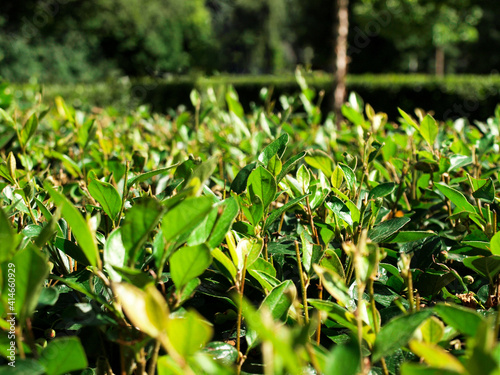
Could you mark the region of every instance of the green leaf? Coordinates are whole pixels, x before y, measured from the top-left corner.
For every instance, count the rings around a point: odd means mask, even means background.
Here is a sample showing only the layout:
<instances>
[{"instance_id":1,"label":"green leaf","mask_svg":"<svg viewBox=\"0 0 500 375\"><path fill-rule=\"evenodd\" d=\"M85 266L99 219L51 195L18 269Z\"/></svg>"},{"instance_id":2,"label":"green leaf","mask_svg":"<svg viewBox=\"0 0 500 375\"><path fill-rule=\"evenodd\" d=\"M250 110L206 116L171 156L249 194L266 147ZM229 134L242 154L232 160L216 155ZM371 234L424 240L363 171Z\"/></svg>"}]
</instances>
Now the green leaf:
<instances>
[{"instance_id":1,"label":"green leaf","mask_svg":"<svg viewBox=\"0 0 500 375\"><path fill-rule=\"evenodd\" d=\"M335 196L331 197L329 202L326 203L326 207L332 211L337 217L345 221L348 225L353 226L353 222L349 208L339 199Z\"/></svg>"},{"instance_id":2,"label":"green leaf","mask_svg":"<svg viewBox=\"0 0 500 375\"><path fill-rule=\"evenodd\" d=\"M217 249L213 249L211 253L213 257L214 258L223 266L224 266L231 276L233 281L236 280L237 270L234 264L228 256L223 253L220 249L216 248Z\"/></svg>"},{"instance_id":3,"label":"green leaf","mask_svg":"<svg viewBox=\"0 0 500 375\"><path fill-rule=\"evenodd\" d=\"M79 246L83 251L88 261L91 266L101 268L101 261L95 240L95 236L91 231L89 226L80 213L65 196L60 193L47 183L44 183L45 188L50 194L55 204L61 208L62 214L72 229L73 234L78 242Z\"/></svg>"},{"instance_id":4,"label":"green leaf","mask_svg":"<svg viewBox=\"0 0 500 375\"><path fill-rule=\"evenodd\" d=\"M471 156L459 155L452 155L454 156L450 156L450 165L446 171L450 172L461 167L463 167L472 163L473 161Z\"/></svg>"},{"instance_id":5,"label":"green leaf","mask_svg":"<svg viewBox=\"0 0 500 375\"><path fill-rule=\"evenodd\" d=\"M490 243L490 247L492 254L500 256L500 232L498 232L491 238Z\"/></svg>"},{"instance_id":6,"label":"green leaf","mask_svg":"<svg viewBox=\"0 0 500 375\"><path fill-rule=\"evenodd\" d=\"M465 373L465 368L461 362L455 357L438 345L433 343L421 342L414 340L409 343L411 351L420 357L424 359L425 362L434 368L437 368L445 370L455 371L462 374Z\"/></svg>"},{"instance_id":7,"label":"green leaf","mask_svg":"<svg viewBox=\"0 0 500 375\"><path fill-rule=\"evenodd\" d=\"M423 239L429 237L436 236L436 233L429 231L399 231L399 232L384 240L384 242L389 243L403 243L415 241Z\"/></svg>"},{"instance_id":8,"label":"green leaf","mask_svg":"<svg viewBox=\"0 0 500 375\"><path fill-rule=\"evenodd\" d=\"M488 179L484 185L483 185L473 193L473 197L477 199L480 199L484 201L489 203L493 203L495 199L495 190L493 182L491 178L489 179Z\"/></svg>"},{"instance_id":9,"label":"green leaf","mask_svg":"<svg viewBox=\"0 0 500 375\"><path fill-rule=\"evenodd\" d=\"M321 267L322 267L331 271L337 274L343 279L345 278L345 272L342 264L336 252L330 249L327 249L324 253L323 257L320 262Z\"/></svg>"},{"instance_id":10,"label":"green leaf","mask_svg":"<svg viewBox=\"0 0 500 375\"><path fill-rule=\"evenodd\" d=\"M54 306L57 301L59 297L59 290L54 287L44 287L42 289L38 300L37 307L38 308L45 306Z\"/></svg>"},{"instance_id":11,"label":"green leaf","mask_svg":"<svg viewBox=\"0 0 500 375\"><path fill-rule=\"evenodd\" d=\"M400 218L396 218L382 222L368 231L368 236L372 241L377 243L381 243L388 239L392 235L406 225L411 219L407 217L402 217Z\"/></svg>"},{"instance_id":12,"label":"green leaf","mask_svg":"<svg viewBox=\"0 0 500 375\"><path fill-rule=\"evenodd\" d=\"M276 155L281 159L282 158L289 140L289 137L287 133L284 134L264 148L264 150L259 154L258 159L263 165L267 166L272 157Z\"/></svg>"},{"instance_id":13,"label":"green leaf","mask_svg":"<svg viewBox=\"0 0 500 375\"><path fill-rule=\"evenodd\" d=\"M277 189L277 185L274 176L263 167L259 166L251 173L248 179L248 187L250 194L254 194L261 199L264 209L266 209L274 199Z\"/></svg>"},{"instance_id":14,"label":"green leaf","mask_svg":"<svg viewBox=\"0 0 500 375\"><path fill-rule=\"evenodd\" d=\"M434 143L438 134L439 129L435 119L431 116L427 114L422 121L420 125L420 132L423 138L424 138L431 148L433 148Z\"/></svg>"},{"instance_id":15,"label":"green leaf","mask_svg":"<svg viewBox=\"0 0 500 375\"><path fill-rule=\"evenodd\" d=\"M469 268L477 272L477 273L490 279L490 282L500 271L500 256L497 255L487 256L488 257L480 256L469 256L463 260L463 264Z\"/></svg>"},{"instance_id":16,"label":"green leaf","mask_svg":"<svg viewBox=\"0 0 500 375\"><path fill-rule=\"evenodd\" d=\"M133 266L137 260L144 245L150 234L157 226L163 216L164 210L160 202L153 198L143 198L134 204L130 209L126 211L124 222L121 228L121 235L122 241L127 253L126 257L126 261L129 266Z\"/></svg>"},{"instance_id":17,"label":"green leaf","mask_svg":"<svg viewBox=\"0 0 500 375\"><path fill-rule=\"evenodd\" d=\"M281 161L277 155L274 155L270 160L267 166L268 171L270 171L273 175L273 176L277 177L280 173L282 169L282 165Z\"/></svg>"},{"instance_id":18,"label":"green leaf","mask_svg":"<svg viewBox=\"0 0 500 375\"><path fill-rule=\"evenodd\" d=\"M127 252L122 240L122 228L118 228L111 232L106 241L104 245L103 253L104 267L112 281L118 282L122 280L122 276L117 272L115 271L113 267L122 267L126 266L127 262L128 256Z\"/></svg>"},{"instance_id":19,"label":"green leaf","mask_svg":"<svg viewBox=\"0 0 500 375\"><path fill-rule=\"evenodd\" d=\"M50 156L57 159L61 161L66 169L74 178L78 178L83 176L82 172L80 168L76 162L67 155L52 150L50 153Z\"/></svg>"},{"instance_id":20,"label":"green leaf","mask_svg":"<svg viewBox=\"0 0 500 375\"><path fill-rule=\"evenodd\" d=\"M239 212L239 206L237 201L234 197L230 197L215 205L214 209L219 211L218 218L212 230L209 238L207 242L210 248L214 248L220 244L230 229L232 224L237 216Z\"/></svg>"},{"instance_id":21,"label":"green leaf","mask_svg":"<svg viewBox=\"0 0 500 375\"><path fill-rule=\"evenodd\" d=\"M328 355L327 354L324 374L331 374L354 375L358 374L360 363L360 354L359 347L356 342L357 341L351 339L347 344L336 345Z\"/></svg>"},{"instance_id":22,"label":"green leaf","mask_svg":"<svg viewBox=\"0 0 500 375\"><path fill-rule=\"evenodd\" d=\"M301 160L305 157L306 153L305 151L293 156L284 163L282 167L281 171L275 180L279 183Z\"/></svg>"},{"instance_id":23,"label":"green leaf","mask_svg":"<svg viewBox=\"0 0 500 375\"><path fill-rule=\"evenodd\" d=\"M342 170L347 183L348 188L352 191L354 189L355 185L356 179L355 175L353 171L349 166L342 163L337 164Z\"/></svg>"},{"instance_id":24,"label":"green leaf","mask_svg":"<svg viewBox=\"0 0 500 375\"><path fill-rule=\"evenodd\" d=\"M27 144L29 140L34 134L35 133L38 126L38 118L36 114L34 113L26 122L24 126L21 130L20 132L19 139L20 144L23 149Z\"/></svg>"},{"instance_id":25,"label":"green leaf","mask_svg":"<svg viewBox=\"0 0 500 375\"><path fill-rule=\"evenodd\" d=\"M460 192L442 183L435 183L434 186L442 193L462 212L476 213L474 206L468 202L464 195Z\"/></svg>"},{"instance_id":26,"label":"green leaf","mask_svg":"<svg viewBox=\"0 0 500 375\"><path fill-rule=\"evenodd\" d=\"M235 363L238 358L238 353L235 347L229 344L224 342L215 341L208 344L204 347L202 351L210 356L213 360L218 362L225 366L230 366Z\"/></svg>"},{"instance_id":27,"label":"green leaf","mask_svg":"<svg viewBox=\"0 0 500 375\"><path fill-rule=\"evenodd\" d=\"M240 170L236 176L231 184L231 190L238 194L242 193L246 190L247 186L247 181L250 175L257 165L258 164L254 162L254 163L249 164Z\"/></svg>"},{"instance_id":28,"label":"green leaf","mask_svg":"<svg viewBox=\"0 0 500 375\"><path fill-rule=\"evenodd\" d=\"M390 194L396 189L397 185L394 183L388 182L390 183L382 183L376 186L375 188L371 189L368 195L368 200L373 199L384 197Z\"/></svg>"},{"instance_id":29,"label":"green leaf","mask_svg":"<svg viewBox=\"0 0 500 375\"><path fill-rule=\"evenodd\" d=\"M263 227L263 232L265 232L265 230L269 228L269 226L285 212L292 207L298 203L306 198L309 194L306 194L291 200L282 206L274 210L269 214Z\"/></svg>"},{"instance_id":30,"label":"green leaf","mask_svg":"<svg viewBox=\"0 0 500 375\"><path fill-rule=\"evenodd\" d=\"M381 358L391 354L396 350L406 345L411 338L414 332L426 319L430 317L432 313L432 309L426 309L410 314L398 316L392 319L382 327L376 338L373 350L373 361L377 363Z\"/></svg>"},{"instance_id":31,"label":"green leaf","mask_svg":"<svg viewBox=\"0 0 500 375\"><path fill-rule=\"evenodd\" d=\"M400 108L398 108L398 110L401 115L406 122L418 131L420 132L420 129L418 124L405 112Z\"/></svg>"},{"instance_id":32,"label":"green leaf","mask_svg":"<svg viewBox=\"0 0 500 375\"><path fill-rule=\"evenodd\" d=\"M334 168L334 164L332 158L328 154L321 150L310 150L305 157L306 163L312 167L322 171L327 177L327 178L331 178Z\"/></svg>"},{"instance_id":33,"label":"green leaf","mask_svg":"<svg viewBox=\"0 0 500 375\"><path fill-rule=\"evenodd\" d=\"M119 299L125 313L134 326L151 337L158 338L165 334L167 322L169 318L169 312L167 304L161 293L156 288L154 285L150 284L143 290L137 287L127 283L113 283L112 286L114 293Z\"/></svg>"},{"instance_id":34,"label":"green leaf","mask_svg":"<svg viewBox=\"0 0 500 375\"><path fill-rule=\"evenodd\" d=\"M340 188L344 179L344 173L342 169L337 164L337 166L332 174L331 179L332 186L338 189Z\"/></svg>"},{"instance_id":35,"label":"green leaf","mask_svg":"<svg viewBox=\"0 0 500 375\"><path fill-rule=\"evenodd\" d=\"M1 271L3 275L4 279L1 297L4 306L9 306L10 312L16 313L20 323L24 324L25 320L31 316L35 310L46 278L49 273L49 268L46 257L34 246L30 244L27 247L17 252L10 263L3 263ZM7 276L10 272L15 275L15 305L10 305L6 303L10 292L7 280Z\"/></svg>"},{"instance_id":36,"label":"green leaf","mask_svg":"<svg viewBox=\"0 0 500 375\"><path fill-rule=\"evenodd\" d=\"M209 213L212 208L212 198L203 196L201 197L195 197L187 198L183 201L171 209L163 216L162 223L162 232L167 243L177 240L180 236L196 227Z\"/></svg>"},{"instance_id":37,"label":"green leaf","mask_svg":"<svg viewBox=\"0 0 500 375\"><path fill-rule=\"evenodd\" d=\"M61 375L70 372L86 368L88 364L84 348L83 348L78 337L63 337L61 338L57 338L50 342L42 352L39 361L44 367L47 375Z\"/></svg>"},{"instance_id":38,"label":"green leaf","mask_svg":"<svg viewBox=\"0 0 500 375\"><path fill-rule=\"evenodd\" d=\"M344 306L348 306L351 302L351 298L348 289L342 276L332 270L328 268L323 267L313 263L313 268L322 281L323 285L328 292Z\"/></svg>"},{"instance_id":39,"label":"green leaf","mask_svg":"<svg viewBox=\"0 0 500 375\"><path fill-rule=\"evenodd\" d=\"M106 214L110 217L113 222L117 220L120 213L122 202L120 195L114 186L106 182L101 181L96 178L94 173L92 177L90 177L90 181L88 185L88 190L91 195L101 206Z\"/></svg>"},{"instance_id":40,"label":"green leaf","mask_svg":"<svg viewBox=\"0 0 500 375\"><path fill-rule=\"evenodd\" d=\"M401 367L401 375L457 375L458 373L454 371L444 370L440 368L433 368L426 366L408 362L404 362Z\"/></svg>"},{"instance_id":41,"label":"green leaf","mask_svg":"<svg viewBox=\"0 0 500 375\"><path fill-rule=\"evenodd\" d=\"M474 336L483 319L481 316L472 309L457 305L446 305L441 303L436 305L433 309L446 324L454 328L465 335Z\"/></svg>"},{"instance_id":42,"label":"green leaf","mask_svg":"<svg viewBox=\"0 0 500 375\"><path fill-rule=\"evenodd\" d=\"M210 266L212 259L209 248L205 244L202 244L190 247L182 247L172 254L169 261L170 263L170 273L177 290L181 290L193 279L199 276Z\"/></svg>"},{"instance_id":43,"label":"green leaf","mask_svg":"<svg viewBox=\"0 0 500 375\"><path fill-rule=\"evenodd\" d=\"M0 264L6 261L11 259L15 252L15 247L17 242L15 233L11 226L7 216L0 205Z\"/></svg>"},{"instance_id":44,"label":"green leaf","mask_svg":"<svg viewBox=\"0 0 500 375\"><path fill-rule=\"evenodd\" d=\"M173 168L179 166L179 163L167 167L147 172L128 180L127 183L127 188L130 189L133 185L138 184L151 178L157 175L164 174Z\"/></svg>"},{"instance_id":45,"label":"green leaf","mask_svg":"<svg viewBox=\"0 0 500 375\"><path fill-rule=\"evenodd\" d=\"M213 330L212 326L197 312L188 310L184 316L171 318L167 322L167 334L170 339L171 337L170 343L177 353L181 355L183 358L187 358L195 353L203 347L209 341L212 336Z\"/></svg>"},{"instance_id":46,"label":"green leaf","mask_svg":"<svg viewBox=\"0 0 500 375\"><path fill-rule=\"evenodd\" d=\"M260 309L268 308L271 313L272 318L275 320L280 320L285 321L292 303L296 296L297 292L295 286L291 280L286 280L272 290L270 294L268 294L262 303Z\"/></svg>"},{"instance_id":47,"label":"green leaf","mask_svg":"<svg viewBox=\"0 0 500 375\"><path fill-rule=\"evenodd\" d=\"M422 338L425 342L437 344L443 338L445 331L444 325L441 320L433 316L425 321L420 327L420 331Z\"/></svg>"},{"instance_id":48,"label":"green leaf","mask_svg":"<svg viewBox=\"0 0 500 375\"><path fill-rule=\"evenodd\" d=\"M60 237L56 237L54 244L56 248L60 250L64 253L72 258L82 265L86 266L90 265L89 261L86 255L83 250L79 246L72 242L64 238Z\"/></svg>"}]
</instances>

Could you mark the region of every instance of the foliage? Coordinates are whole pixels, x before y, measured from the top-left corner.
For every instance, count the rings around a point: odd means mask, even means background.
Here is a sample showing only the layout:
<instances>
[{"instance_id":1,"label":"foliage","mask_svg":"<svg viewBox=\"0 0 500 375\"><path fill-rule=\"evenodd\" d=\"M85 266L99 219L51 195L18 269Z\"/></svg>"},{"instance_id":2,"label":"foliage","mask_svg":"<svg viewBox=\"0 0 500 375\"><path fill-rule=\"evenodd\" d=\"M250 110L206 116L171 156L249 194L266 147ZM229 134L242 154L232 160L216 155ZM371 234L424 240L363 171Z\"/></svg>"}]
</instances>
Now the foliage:
<instances>
[{"instance_id":1,"label":"foliage","mask_svg":"<svg viewBox=\"0 0 500 375\"><path fill-rule=\"evenodd\" d=\"M471 126L464 120L441 122L419 109L413 116L401 109L396 122L389 122L386 113L377 112L353 92L342 110L345 120L336 127L331 116L322 116L314 91L299 72L300 93L279 98L284 111L277 111L270 100L245 112L236 91L229 87L222 105L212 93L190 92L191 109L165 116L148 112L144 107L122 114L112 110L80 111L58 97L53 108L45 107L39 96L31 109L20 110L11 105L0 111L0 280L1 296L0 313L2 373L63 374L67 372L161 374L303 373L466 374L493 374L499 371L498 357L500 242L497 219L500 107L491 119ZM16 312L16 369L8 368L7 312ZM15 268L15 289L10 285Z\"/></svg>"}]
</instances>

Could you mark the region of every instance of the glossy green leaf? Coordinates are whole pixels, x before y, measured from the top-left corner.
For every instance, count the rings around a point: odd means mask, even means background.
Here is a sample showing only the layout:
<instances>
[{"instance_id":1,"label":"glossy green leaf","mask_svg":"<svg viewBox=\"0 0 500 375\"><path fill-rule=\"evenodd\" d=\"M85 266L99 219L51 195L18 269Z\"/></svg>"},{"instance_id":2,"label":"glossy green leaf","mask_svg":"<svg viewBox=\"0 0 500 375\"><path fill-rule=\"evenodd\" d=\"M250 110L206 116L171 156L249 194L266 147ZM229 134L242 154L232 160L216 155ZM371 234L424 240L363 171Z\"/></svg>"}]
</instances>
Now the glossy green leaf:
<instances>
[{"instance_id":1,"label":"glossy green leaf","mask_svg":"<svg viewBox=\"0 0 500 375\"><path fill-rule=\"evenodd\" d=\"M398 108L398 110L401 115L406 122L418 131L420 131L419 126L407 113L400 108Z\"/></svg>"},{"instance_id":2,"label":"glossy green leaf","mask_svg":"<svg viewBox=\"0 0 500 375\"><path fill-rule=\"evenodd\" d=\"M473 205L469 203L463 194L457 190L450 187L442 183L435 183L434 186L440 191L456 206L459 211L463 211L471 213L476 213L475 209Z\"/></svg>"},{"instance_id":3,"label":"glossy green leaf","mask_svg":"<svg viewBox=\"0 0 500 375\"><path fill-rule=\"evenodd\" d=\"M279 183L285 176L287 174L291 171L292 171L295 166L306 156L306 152L304 151L294 156L293 156L284 163L280 172L276 178L276 181Z\"/></svg>"},{"instance_id":4,"label":"glossy green leaf","mask_svg":"<svg viewBox=\"0 0 500 375\"><path fill-rule=\"evenodd\" d=\"M230 229L232 224L236 218L239 212L239 206L237 200L233 197L229 197L215 206L214 209L218 209L218 212L223 211L218 216L217 220L212 230L209 238L207 242L210 248L214 248L220 244L223 240L227 233Z\"/></svg>"},{"instance_id":5,"label":"glossy green leaf","mask_svg":"<svg viewBox=\"0 0 500 375\"><path fill-rule=\"evenodd\" d=\"M349 190L353 190L355 186L356 179L355 175L353 171L349 166L342 163L337 164L342 170L349 189Z\"/></svg>"},{"instance_id":6,"label":"glossy green leaf","mask_svg":"<svg viewBox=\"0 0 500 375\"><path fill-rule=\"evenodd\" d=\"M77 245L73 242L61 237L56 237L54 244L56 248L72 258L82 265L86 266L90 265L90 264L84 252L81 247Z\"/></svg>"},{"instance_id":7,"label":"glossy green leaf","mask_svg":"<svg viewBox=\"0 0 500 375\"><path fill-rule=\"evenodd\" d=\"M289 139L288 133L284 133L277 139L264 148L264 150L259 154L258 159L261 163L267 166L272 157L276 155L281 159L286 149Z\"/></svg>"},{"instance_id":8,"label":"glossy green leaf","mask_svg":"<svg viewBox=\"0 0 500 375\"><path fill-rule=\"evenodd\" d=\"M376 362L382 358L390 354L399 348L406 345L411 338L414 332L426 319L430 317L432 313L432 309L425 309L415 313L398 316L392 319L382 327L376 338L375 344L372 353L373 361Z\"/></svg>"},{"instance_id":9,"label":"glossy green leaf","mask_svg":"<svg viewBox=\"0 0 500 375\"><path fill-rule=\"evenodd\" d=\"M44 367L47 375L60 375L86 368L88 364L85 351L78 337L65 337L57 338L50 342L45 349L41 353L39 361Z\"/></svg>"},{"instance_id":10,"label":"glossy green leaf","mask_svg":"<svg viewBox=\"0 0 500 375\"><path fill-rule=\"evenodd\" d=\"M177 353L186 358L192 355L203 347L210 339L213 333L213 329L210 323L203 319L201 315L195 311L189 310L182 317L175 316L167 321L167 334L170 339L170 343Z\"/></svg>"},{"instance_id":11,"label":"glossy green leaf","mask_svg":"<svg viewBox=\"0 0 500 375\"><path fill-rule=\"evenodd\" d=\"M482 320L482 317L472 309L457 305L453 305L437 304L433 309L446 324L453 327L459 332L463 333L470 336L474 336Z\"/></svg>"},{"instance_id":12,"label":"glossy green leaf","mask_svg":"<svg viewBox=\"0 0 500 375\"><path fill-rule=\"evenodd\" d=\"M114 186L108 183L101 181L94 177L91 177L88 186L88 190L92 197L100 204L104 211L111 219L111 220L116 221L121 210L122 200L120 195Z\"/></svg>"},{"instance_id":13,"label":"glossy green leaf","mask_svg":"<svg viewBox=\"0 0 500 375\"><path fill-rule=\"evenodd\" d=\"M337 217L345 221L348 225L353 226L353 222L349 208L339 199L335 196L331 197L329 202L326 203L326 207L332 211Z\"/></svg>"},{"instance_id":14,"label":"glossy green leaf","mask_svg":"<svg viewBox=\"0 0 500 375\"><path fill-rule=\"evenodd\" d=\"M203 196L201 197L197 197L187 198L173 208L167 211L162 220L162 229L164 237L167 243L174 241L179 238L183 234L188 232L198 225L212 209L212 198Z\"/></svg>"},{"instance_id":15,"label":"glossy green leaf","mask_svg":"<svg viewBox=\"0 0 500 375\"><path fill-rule=\"evenodd\" d=\"M400 231L383 241L389 243L402 243L415 241L423 239L429 237L436 236L436 233L429 231Z\"/></svg>"},{"instance_id":16,"label":"glossy green leaf","mask_svg":"<svg viewBox=\"0 0 500 375\"><path fill-rule=\"evenodd\" d=\"M491 280L500 272L500 256L497 255L487 256L488 257L480 256L470 256L464 259L463 262L464 265L475 271L479 274L488 278Z\"/></svg>"},{"instance_id":17,"label":"glossy green leaf","mask_svg":"<svg viewBox=\"0 0 500 375\"><path fill-rule=\"evenodd\" d=\"M46 189L50 194L55 204L61 208L62 214L72 229L72 232L85 255L90 265L96 267L101 268L101 261L97 247L94 234L92 233L88 224L77 209L71 204L66 197L54 189L53 187L46 183L44 185Z\"/></svg>"},{"instance_id":18,"label":"glossy green leaf","mask_svg":"<svg viewBox=\"0 0 500 375\"><path fill-rule=\"evenodd\" d=\"M235 347L227 343L218 341L213 341L215 342L211 342L204 347L202 351L206 353L214 360L226 366L229 366L235 363L238 358L238 353Z\"/></svg>"},{"instance_id":19,"label":"glossy green leaf","mask_svg":"<svg viewBox=\"0 0 500 375\"><path fill-rule=\"evenodd\" d=\"M215 259L223 266L224 266L231 276L233 280L236 280L237 271L236 267L229 257L223 253L220 249L216 248L217 249L213 249L211 253L214 259Z\"/></svg>"},{"instance_id":20,"label":"glossy green leaf","mask_svg":"<svg viewBox=\"0 0 500 375\"><path fill-rule=\"evenodd\" d=\"M271 172L273 176L277 177L280 173L282 169L282 163L280 159L277 155L274 155L270 160L267 165L267 169Z\"/></svg>"},{"instance_id":21,"label":"glossy green leaf","mask_svg":"<svg viewBox=\"0 0 500 375\"><path fill-rule=\"evenodd\" d=\"M336 252L330 249L327 249L324 253L323 257L320 262L320 266L331 271L332 271L337 274L342 278L345 278L345 272L342 264Z\"/></svg>"},{"instance_id":22,"label":"glossy green leaf","mask_svg":"<svg viewBox=\"0 0 500 375\"><path fill-rule=\"evenodd\" d=\"M397 186L395 183L390 182L388 183L382 183L371 189L368 195L368 200L371 199L375 199L379 198L384 197L390 194L395 190Z\"/></svg>"},{"instance_id":23,"label":"glossy green leaf","mask_svg":"<svg viewBox=\"0 0 500 375\"><path fill-rule=\"evenodd\" d=\"M268 294L262 303L260 309L265 308L269 309L274 320L286 320L287 315L290 308L297 294L295 286L291 280L286 280L272 290L270 294Z\"/></svg>"},{"instance_id":24,"label":"glossy green leaf","mask_svg":"<svg viewBox=\"0 0 500 375\"><path fill-rule=\"evenodd\" d=\"M383 242L407 224L411 219L407 217L402 217L400 218L396 218L392 219L382 222L368 231L368 237L374 242L379 243Z\"/></svg>"},{"instance_id":25,"label":"glossy green leaf","mask_svg":"<svg viewBox=\"0 0 500 375\"><path fill-rule=\"evenodd\" d=\"M205 244L202 244L190 247L182 247L175 252L170 258L170 274L175 285L178 290L182 290L186 284L190 282L193 279L199 276L210 266L212 259L209 248Z\"/></svg>"},{"instance_id":26,"label":"glossy green leaf","mask_svg":"<svg viewBox=\"0 0 500 375\"><path fill-rule=\"evenodd\" d=\"M270 212L263 227L263 231L264 231L269 228L270 225L279 218L280 218L282 214L294 206L298 203L306 198L309 194L306 194L299 197L292 199L282 206Z\"/></svg>"},{"instance_id":27,"label":"glossy green leaf","mask_svg":"<svg viewBox=\"0 0 500 375\"><path fill-rule=\"evenodd\" d=\"M123 245L126 250L126 261L129 266L133 266L137 260L144 245L150 234L157 226L163 216L164 210L160 202L152 198L143 198L135 203L132 207L125 212L125 218L121 230L121 237Z\"/></svg>"},{"instance_id":28,"label":"glossy green leaf","mask_svg":"<svg viewBox=\"0 0 500 375\"><path fill-rule=\"evenodd\" d=\"M493 203L495 199L495 190L493 182L491 178L489 179L488 179L484 185L483 185L473 193L473 197L477 199L480 199L485 202L489 203Z\"/></svg>"},{"instance_id":29,"label":"glossy green leaf","mask_svg":"<svg viewBox=\"0 0 500 375\"><path fill-rule=\"evenodd\" d=\"M349 306L351 299L348 288L342 276L335 272L330 269L320 266L316 264L313 264L313 268L322 281L323 285L328 292L341 303L345 306Z\"/></svg>"},{"instance_id":30,"label":"glossy green leaf","mask_svg":"<svg viewBox=\"0 0 500 375\"><path fill-rule=\"evenodd\" d=\"M246 190L247 186L247 182L250 175L257 165L258 164L254 162L249 164L240 170L236 176L231 184L231 190L238 194L242 193Z\"/></svg>"},{"instance_id":31,"label":"glossy green leaf","mask_svg":"<svg viewBox=\"0 0 500 375\"><path fill-rule=\"evenodd\" d=\"M344 179L344 173L341 167L337 165L335 169L332 174L331 179L332 186L338 189L340 189L341 186Z\"/></svg>"}]
</instances>

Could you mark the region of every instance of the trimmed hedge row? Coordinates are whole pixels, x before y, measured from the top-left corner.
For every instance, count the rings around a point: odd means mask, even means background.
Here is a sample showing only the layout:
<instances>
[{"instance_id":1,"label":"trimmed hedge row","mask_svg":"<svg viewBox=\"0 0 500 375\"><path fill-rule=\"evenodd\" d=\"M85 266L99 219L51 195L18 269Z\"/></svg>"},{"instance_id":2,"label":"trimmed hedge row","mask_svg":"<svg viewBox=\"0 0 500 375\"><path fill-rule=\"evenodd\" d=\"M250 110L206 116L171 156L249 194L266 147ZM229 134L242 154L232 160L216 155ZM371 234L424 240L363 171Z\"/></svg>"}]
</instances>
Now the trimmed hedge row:
<instances>
[{"instance_id":1,"label":"trimmed hedge row","mask_svg":"<svg viewBox=\"0 0 500 375\"><path fill-rule=\"evenodd\" d=\"M300 89L293 74L279 76L265 75L256 76L246 75L223 75L210 77L174 76L160 79L150 78L131 80L125 79L114 81L91 84L63 85L51 85L43 87L45 100L51 101L59 94L76 107L89 106L105 107L112 106L120 109L124 107L134 107L140 104L150 104L154 111L164 112L169 108L175 108L181 105L190 105L189 94L194 87L203 92L211 86L223 101L225 87L231 83L238 92L242 104L248 108L252 101L258 101L260 90L264 87L273 88L273 98L277 99L281 95L295 95ZM438 119L451 119L466 117L483 120L492 114L496 106L500 101L500 75L479 76L475 75L453 75L442 77L423 75L353 75L348 77L348 91L355 91L378 111L387 112L393 119L397 114L395 107L398 106L408 111L418 107L427 110L433 110ZM305 77L309 86L317 91L324 90L323 109L328 110L332 101L333 75L324 73L306 73ZM15 95L29 102L37 88L32 85L14 85Z\"/></svg>"}]
</instances>

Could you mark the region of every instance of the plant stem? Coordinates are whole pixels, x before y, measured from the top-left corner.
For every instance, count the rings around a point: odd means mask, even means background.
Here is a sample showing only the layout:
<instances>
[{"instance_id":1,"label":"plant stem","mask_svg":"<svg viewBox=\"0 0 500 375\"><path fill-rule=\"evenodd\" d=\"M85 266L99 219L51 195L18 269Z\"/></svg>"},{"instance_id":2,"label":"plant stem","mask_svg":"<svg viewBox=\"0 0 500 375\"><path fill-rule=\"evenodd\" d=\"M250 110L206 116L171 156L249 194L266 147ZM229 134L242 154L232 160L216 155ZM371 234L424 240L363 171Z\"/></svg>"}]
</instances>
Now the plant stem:
<instances>
[{"instance_id":1,"label":"plant stem","mask_svg":"<svg viewBox=\"0 0 500 375\"><path fill-rule=\"evenodd\" d=\"M156 368L158 356L160 348L160 341L158 340L155 341L155 346L152 354L148 368L148 375L154 375L156 371Z\"/></svg>"},{"instance_id":2,"label":"plant stem","mask_svg":"<svg viewBox=\"0 0 500 375\"><path fill-rule=\"evenodd\" d=\"M242 372L240 371L244 361L244 357L241 352L241 332L242 314L242 310L244 291L245 280L246 268L248 257L246 255L244 262L243 268L240 272L240 277L238 281L238 292L239 296L238 313L237 319L236 342L236 348L239 356L238 363L237 373L238 375Z\"/></svg>"},{"instance_id":3,"label":"plant stem","mask_svg":"<svg viewBox=\"0 0 500 375\"><path fill-rule=\"evenodd\" d=\"M304 313L305 321L306 325L309 321L309 318L307 300L307 290L305 284L304 276L302 266L298 241L295 241L295 246L297 261L300 279L303 304Z\"/></svg>"},{"instance_id":4,"label":"plant stem","mask_svg":"<svg viewBox=\"0 0 500 375\"><path fill-rule=\"evenodd\" d=\"M316 341L318 345L320 344L321 332L321 328L322 324L321 320L321 316L319 314L318 319L316 334ZM323 296L323 286L321 280L321 278L318 285L318 299L321 300L322 300Z\"/></svg>"}]
</instances>

